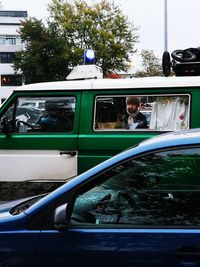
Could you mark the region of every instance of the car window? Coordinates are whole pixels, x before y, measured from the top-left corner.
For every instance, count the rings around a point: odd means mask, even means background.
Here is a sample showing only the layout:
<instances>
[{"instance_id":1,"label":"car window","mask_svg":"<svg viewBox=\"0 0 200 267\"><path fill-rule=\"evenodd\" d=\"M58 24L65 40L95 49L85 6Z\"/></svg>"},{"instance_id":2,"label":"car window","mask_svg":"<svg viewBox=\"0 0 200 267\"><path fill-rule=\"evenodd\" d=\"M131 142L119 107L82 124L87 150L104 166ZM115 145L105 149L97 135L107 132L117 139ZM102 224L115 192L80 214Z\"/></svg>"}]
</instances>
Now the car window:
<instances>
[{"instance_id":1,"label":"car window","mask_svg":"<svg viewBox=\"0 0 200 267\"><path fill-rule=\"evenodd\" d=\"M94 119L94 131L102 131L107 130L112 131L121 130L138 130L165 131L169 131L189 128L190 106L190 95L166 95L132 95L110 96L97 96L95 100ZM131 103L132 107L129 107Z\"/></svg>"},{"instance_id":2,"label":"car window","mask_svg":"<svg viewBox=\"0 0 200 267\"><path fill-rule=\"evenodd\" d=\"M16 100L7 110L3 116L7 118L9 128L11 132L29 133L36 132L38 133L43 132L71 132L73 129L74 119L75 105L76 101L75 97L61 96L59 97L21 97Z\"/></svg>"},{"instance_id":3,"label":"car window","mask_svg":"<svg viewBox=\"0 0 200 267\"><path fill-rule=\"evenodd\" d=\"M200 226L200 173L199 169L200 163L200 148L186 148L188 149L173 150L152 154L135 159L132 159L115 167L95 179L99 182L94 187L79 195L76 199L72 216L72 221L97 224L127 224L137 226L192 226L190 225Z\"/></svg>"}]
</instances>

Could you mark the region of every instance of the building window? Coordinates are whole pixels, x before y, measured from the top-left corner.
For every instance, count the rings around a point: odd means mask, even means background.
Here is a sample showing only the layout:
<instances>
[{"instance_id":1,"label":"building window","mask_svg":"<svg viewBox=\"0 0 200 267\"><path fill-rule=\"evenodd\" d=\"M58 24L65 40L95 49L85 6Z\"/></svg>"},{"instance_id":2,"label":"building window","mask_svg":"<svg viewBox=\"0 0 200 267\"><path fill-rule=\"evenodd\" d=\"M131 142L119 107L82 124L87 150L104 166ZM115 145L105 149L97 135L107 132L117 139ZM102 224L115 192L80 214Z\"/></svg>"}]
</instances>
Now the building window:
<instances>
[{"instance_id":1,"label":"building window","mask_svg":"<svg viewBox=\"0 0 200 267\"><path fill-rule=\"evenodd\" d=\"M0 13L0 17L17 17L26 18L28 14L27 11L7 11L1 10Z\"/></svg>"},{"instance_id":2,"label":"building window","mask_svg":"<svg viewBox=\"0 0 200 267\"><path fill-rule=\"evenodd\" d=\"M0 45L5 45L5 38L2 38L1 36L0 41Z\"/></svg>"},{"instance_id":3,"label":"building window","mask_svg":"<svg viewBox=\"0 0 200 267\"><path fill-rule=\"evenodd\" d=\"M10 45L16 45L16 38L6 38L5 43L5 44Z\"/></svg>"},{"instance_id":4,"label":"building window","mask_svg":"<svg viewBox=\"0 0 200 267\"><path fill-rule=\"evenodd\" d=\"M22 43L22 42L21 38L16 38L16 45L21 45Z\"/></svg>"},{"instance_id":5,"label":"building window","mask_svg":"<svg viewBox=\"0 0 200 267\"><path fill-rule=\"evenodd\" d=\"M21 38L17 37L6 37L8 38L4 37L0 37L0 45L21 45L22 43Z\"/></svg>"},{"instance_id":6,"label":"building window","mask_svg":"<svg viewBox=\"0 0 200 267\"><path fill-rule=\"evenodd\" d=\"M0 63L13 63L14 62L15 54L15 53L0 52Z\"/></svg>"},{"instance_id":7,"label":"building window","mask_svg":"<svg viewBox=\"0 0 200 267\"><path fill-rule=\"evenodd\" d=\"M1 86L21 86L22 84L22 76L20 75L1 75Z\"/></svg>"}]
</instances>

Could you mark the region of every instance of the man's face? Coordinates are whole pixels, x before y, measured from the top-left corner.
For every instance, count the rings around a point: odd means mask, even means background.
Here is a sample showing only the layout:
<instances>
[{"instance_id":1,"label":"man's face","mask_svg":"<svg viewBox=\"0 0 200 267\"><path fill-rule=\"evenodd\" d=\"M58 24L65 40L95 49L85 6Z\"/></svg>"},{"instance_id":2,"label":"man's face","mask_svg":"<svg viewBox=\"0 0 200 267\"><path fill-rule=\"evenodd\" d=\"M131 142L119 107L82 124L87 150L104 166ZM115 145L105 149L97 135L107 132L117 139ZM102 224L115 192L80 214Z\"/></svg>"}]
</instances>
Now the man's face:
<instances>
[{"instance_id":1,"label":"man's face","mask_svg":"<svg viewBox=\"0 0 200 267\"><path fill-rule=\"evenodd\" d=\"M127 111L130 113L135 113L136 112L138 108L135 104L127 103Z\"/></svg>"}]
</instances>

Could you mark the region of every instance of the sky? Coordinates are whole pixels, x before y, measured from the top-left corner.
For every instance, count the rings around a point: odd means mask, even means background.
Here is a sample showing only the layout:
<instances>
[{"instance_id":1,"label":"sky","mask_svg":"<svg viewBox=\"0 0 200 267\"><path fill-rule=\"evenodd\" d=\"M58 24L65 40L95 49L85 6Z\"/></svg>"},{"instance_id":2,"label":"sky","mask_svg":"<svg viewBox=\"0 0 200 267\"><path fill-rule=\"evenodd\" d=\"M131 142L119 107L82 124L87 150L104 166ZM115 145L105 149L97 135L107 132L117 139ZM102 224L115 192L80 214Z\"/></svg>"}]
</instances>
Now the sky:
<instances>
[{"instance_id":1,"label":"sky","mask_svg":"<svg viewBox=\"0 0 200 267\"><path fill-rule=\"evenodd\" d=\"M133 59L135 62L135 69L139 68L140 64L139 55L142 49L153 50L155 55L160 58L162 58L162 54L164 50L164 0L114 0L115 3L119 4L124 14L128 16L129 21L133 22L136 27L138 27L139 41L136 45L137 52ZM170 53L176 49L185 49L191 47L200 47L200 17L199 13L200 5L200 0L167 0L167 10L168 15L167 19L168 31L167 46ZM48 17L47 6L52 0L2 0L1 2L4 10L27 10L29 16L44 19ZM97 0L85 0L89 3L97 2Z\"/></svg>"}]
</instances>

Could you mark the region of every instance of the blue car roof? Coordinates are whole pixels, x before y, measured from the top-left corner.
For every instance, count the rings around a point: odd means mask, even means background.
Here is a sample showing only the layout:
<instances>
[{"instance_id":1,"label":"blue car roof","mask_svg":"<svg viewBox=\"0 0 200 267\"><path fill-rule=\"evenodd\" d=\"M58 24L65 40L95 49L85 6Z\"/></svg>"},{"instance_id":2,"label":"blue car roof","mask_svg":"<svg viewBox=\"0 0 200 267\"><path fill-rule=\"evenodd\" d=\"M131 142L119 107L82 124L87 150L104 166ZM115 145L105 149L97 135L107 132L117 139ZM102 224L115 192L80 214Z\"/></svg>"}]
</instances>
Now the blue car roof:
<instances>
[{"instance_id":1,"label":"blue car roof","mask_svg":"<svg viewBox=\"0 0 200 267\"><path fill-rule=\"evenodd\" d=\"M170 146L189 145L200 143L200 127L199 129L181 130L163 134L147 139L139 144L139 146L140 148L145 147L146 150L150 150L155 149L159 147L164 148Z\"/></svg>"},{"instance_id":2,"label":"blue car roof","mask_svg":"<svg viewBox=\"0 0 200 267\"><path fill-rule=\"evenodd\" d=\"M176 146L177 147L185 146L200 145L200 129L193 129L187 130L177 131L159 135L148 139L140 143L136 146L128 149L109 159L103 162L82 174L73 179L57 189L42 199L31 207L26 211L27 215L33 214L43 208L51 202L56 200L56 199L64 194L69 190L73 189L73 187L85 181L97 173L107 168L112 165L121 161L140 154L147 153L154 150L158 149L165 149Z\"/></svg>"},{"instance_id":3,"label":"blue car roof","mask_svg":"<svg viewBox=\"0 0 200 267\"><path fill-rule=\"evenodd\" d=\"M147 153L151 151L161 149L165 149L169 147L174 147L190 145L199 144L200 146L200 127L199 129L195 129L176 131L159 135L145 140L141 142L137 145L124 151L108 160L101 165L103 165L107 163L112 163L123 160L124 158L128 158L142 153Z\"/></svg>"}]
</instances>

